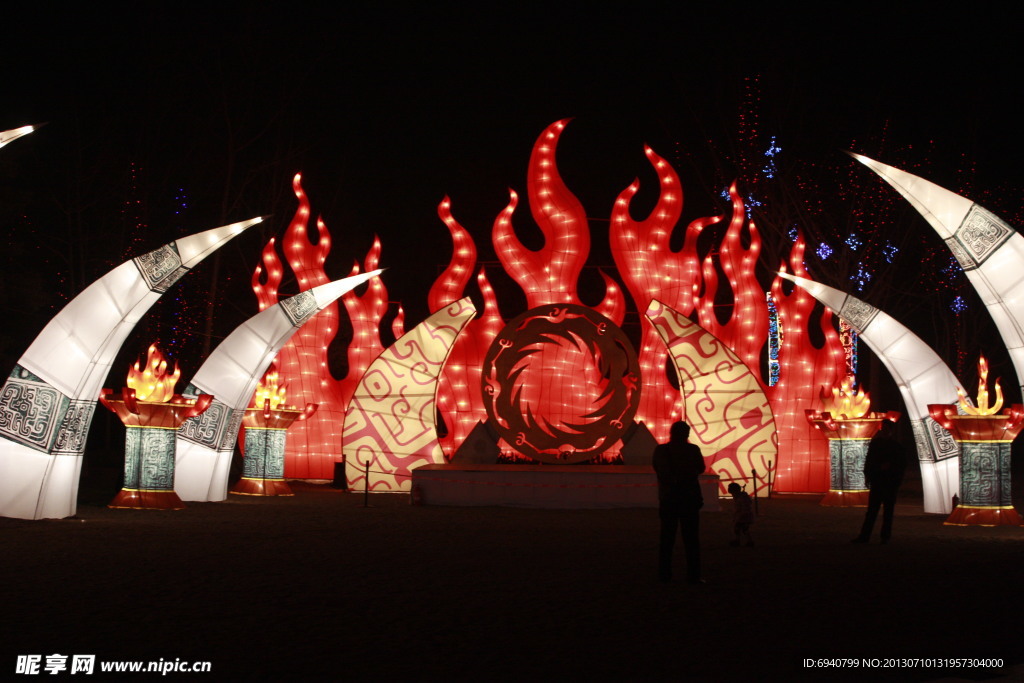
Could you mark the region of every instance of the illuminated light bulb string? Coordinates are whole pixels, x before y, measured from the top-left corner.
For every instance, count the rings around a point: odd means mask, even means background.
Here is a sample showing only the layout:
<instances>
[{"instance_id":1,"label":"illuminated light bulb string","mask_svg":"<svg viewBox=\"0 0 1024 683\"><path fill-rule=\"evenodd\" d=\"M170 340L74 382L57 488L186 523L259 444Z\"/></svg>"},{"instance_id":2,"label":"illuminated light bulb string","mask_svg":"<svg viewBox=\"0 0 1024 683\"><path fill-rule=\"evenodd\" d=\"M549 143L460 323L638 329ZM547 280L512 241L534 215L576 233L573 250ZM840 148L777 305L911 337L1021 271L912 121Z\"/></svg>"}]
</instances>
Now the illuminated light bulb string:
<instances>
[{"instance_id":1,"label":"illuminated light bulb string","mask_svg":"<svg viewBox=\"0 0 1024 683\"><path fill-rule=\"evenodd\" d=\"M768 376L768 385L773 386L778 383L780 376L779 352L781 347L782 331L776 306L774 300L770 291L765 293L765 295L769 318Z\"/></svg>"},{"instance_id":2,"label":"illuminated light bulb string","mask_svg":"<svg viewBox=\"0 0 1024 683\"><path fill-rule=\"evenodd\" d=\"M121 261L128 260L144 251L145 234L148 227L143 217L144 209L139 189L141 169L133 162L131 162L129 172L127 195L122 205L121 213L122 221L128 235L128 239L121 255Z\"/></svg>"},{"instance_id":3,"label":"illuminated light bulb string","mask_svg":"<svg viewBox=\"0 0 1024 683\"><path fill-rule=\"evenodd\" d=\"M937 300L951 314L943 317L944 325L952 325L952 333L939 335L932 343L941 356L957 359L957 373L966 365L965 332L977 314L976 298L955 259L929 229L915 229L907 224L921 219L907 214L905 201L877 176L868 173L844 155L834 154L822 161L788 160L776 183L761 184L762 194L769 197L758 210L767 225L792 226L792 217L798 215L812 249L811 260L820 272L829 273L826 283L870 301L875 292L885 292L888 309L918 309L920 299ZM926 172L936 152L935 144L894 146L886 123L877 135L850 141L847 149L863 152L918 173ZM960 188L970 187L975 168L963 155L956 165L961 171L957 180ZM855 342L848 347L852 367L857 351Z\"/></svg>"},{"instance_id":4,"label":"illuminated light bulb string","mask_svg":"<svg viewBox=\"0 0 1024 683\"><path fill-rule=\"evenodd\" d=\"M439 440L445 456L449 461L477 423L485 421L487 416L482 389L482 369L484 357L505 323L499 311L495 293L488 280L482 267L475 278L484 301L484 311L468 323L453 345L439 383L438 398L439 424L443 424ZM428 307L432 314L462 298L476 268L477 256L476 246L468 232L452 215L450 199L446 196L438 206L438 215L449 231L453 244L452 258L448 266L434 282L428 294Z\"/></svg>"},{"instance_id":5,"label":"illuminated light bulb string","mask_svg":"<svg viewBox=\"0 0 1024 683\"><path fill-rule=\"evenodd\" d=\"M163 297L155 303L150 313L139 322L140 337L161 339L167 351L180 358L192 357L200 353L195 344L204 334L208 317L223 305L222 297L209 300L209 288L202 280L211 276L209 270L203 270L199 277L183 278ZM144 169L133 161L129 167L126 195L120 211L126 237L121 256L123 262L148 251L151 228L146 219L149 209L141 190L146 181ZM178 187L174 192L170 215L166 221L177 234L187 233L190 203L186 189ZM218 276L226 282L231 280L230 273L223 273Z\"/></svg>"},{"instance_id":6,"label":"illuminated light bulb string","mask_svg":"<svg viewBox=\"0 0 1024 683\"><path fill-rule=\"evenodd\" d=\"M189 352L197 334L204 329L208 309L202 304L204 297L200 295L204 285L201 279L183 278L172 291L174 296L164 305L169 307L167 344L170 350L174 350L180 357ZM187 226L190 206L185 188L178 188L174 197L173 214L176 229L180 231ZM215 312L223 303L223 298L213 302ZM230 272L222 274L225 284L231 279Z\"/></svg>"}]
</instances>

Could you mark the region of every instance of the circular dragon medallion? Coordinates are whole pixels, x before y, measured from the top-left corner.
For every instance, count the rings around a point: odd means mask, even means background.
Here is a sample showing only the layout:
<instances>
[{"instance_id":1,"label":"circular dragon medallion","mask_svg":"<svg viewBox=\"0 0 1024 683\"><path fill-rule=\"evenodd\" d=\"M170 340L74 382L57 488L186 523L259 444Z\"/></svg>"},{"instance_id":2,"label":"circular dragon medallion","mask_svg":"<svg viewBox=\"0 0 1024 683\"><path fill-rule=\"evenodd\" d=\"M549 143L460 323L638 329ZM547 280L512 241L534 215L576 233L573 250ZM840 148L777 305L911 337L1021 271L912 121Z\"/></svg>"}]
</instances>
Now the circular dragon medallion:
<instances>
[{"instance_id":1,"label":"circular dragon medallion","mask_svg":"<svg viewBox=\"0 0 1024 683\"><path fill-rule=\"evenodd\" d=\"M488 350L483 367L483 389L488 419L502 438L522 455L547 463L577 463L592 459L617 442L631 424L638 408L640 393L640 372L635 350L620 328L591 308L571 304L554 304L530 309L507 324Z\"/></svg>"}]
</instances>

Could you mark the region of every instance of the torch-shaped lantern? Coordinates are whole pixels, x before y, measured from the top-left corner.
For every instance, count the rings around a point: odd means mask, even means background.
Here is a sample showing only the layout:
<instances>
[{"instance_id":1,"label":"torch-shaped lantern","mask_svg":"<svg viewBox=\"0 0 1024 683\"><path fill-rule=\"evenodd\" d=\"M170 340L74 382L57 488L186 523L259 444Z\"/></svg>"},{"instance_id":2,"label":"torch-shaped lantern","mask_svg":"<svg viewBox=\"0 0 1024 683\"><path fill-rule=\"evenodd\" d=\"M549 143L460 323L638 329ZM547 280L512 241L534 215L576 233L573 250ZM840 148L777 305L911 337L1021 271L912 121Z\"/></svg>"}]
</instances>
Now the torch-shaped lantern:
<instances>
[{"instance_id":1,"label":"torch-shaped lantern","mask_svg":"<svg viewBox=\"0 0 1024 683\"><path fill-rule=\"evenodd\" d=\"M1022 525L1021 517L1013 507L1011 496L1011 443L1024 426L1024 405L1014 405L1002 413L1003 397L999 381L995 382L996 399L994 405L989 406L989 395L987 386L988 368L985 357L979 359L979 385L977 407L971 405L963 391L959 390L959 407L963 414L958 414L957 406L945 405L928 405L930 415L961 444L959 490L960 503L946 520L945 524L990 526L1005 525Z\"/></svg>"},{"instance_id":2,"label":"torch-shaped lantern","mask_svg":"<svg viewBox=\"0 0 1024 683\"><path fill-rule=\"evenodd\" d=\"M303 411L285 404L286 392L284 385L278 385L278 372L272 368L262 378L255 393L251 407L245 411L243 422L245 428L244 443L243 476L230 492L236 494L266 496L289 496L293 494L284 477L284 462L287 428L297 421L306 419L315 413L318 404L307 404Z\"/></svg>"},{"instance_id":3,"label":"torch-shaped lantern","mask_svg":"<svg viewBox=\"0 0 1024 683\"><path fill-rule=\"evenodd\" d=\"M110 389L102 389L100 397L101 403L117 415L127 428L123 487L108 507L115 508L158 509L180 509L185 507L174 489L175 443L176 431L185 420L203 413L208 408L213 396L205 394L192 401L174 393L181 372L176 365L172 374L167 374L167 362L154 343L148 348L146 369L141 369L137 361L129 371L127 385L120 396L113 396Z\"/></svg>"},{"instance_id":4,"label":"torch-shaped lantern","mask_svg":"<svg viewBox=\"0 0 1024 683\"><path fill-rule=\"evenodd\" d=\"M869 413L870 399L867 393L853 388L853 376L847 376L827 394L823 387L819 394L824 408L821 412L810 410L805 411L806 419L823 433L829 439L830 455L830 489L820 503L824 506L850 507L867 505L869 492L864 473L865 460L871 438L879 431L884 420L897 421L901 414L897 412Z\"/></svg>"}]
</instances>

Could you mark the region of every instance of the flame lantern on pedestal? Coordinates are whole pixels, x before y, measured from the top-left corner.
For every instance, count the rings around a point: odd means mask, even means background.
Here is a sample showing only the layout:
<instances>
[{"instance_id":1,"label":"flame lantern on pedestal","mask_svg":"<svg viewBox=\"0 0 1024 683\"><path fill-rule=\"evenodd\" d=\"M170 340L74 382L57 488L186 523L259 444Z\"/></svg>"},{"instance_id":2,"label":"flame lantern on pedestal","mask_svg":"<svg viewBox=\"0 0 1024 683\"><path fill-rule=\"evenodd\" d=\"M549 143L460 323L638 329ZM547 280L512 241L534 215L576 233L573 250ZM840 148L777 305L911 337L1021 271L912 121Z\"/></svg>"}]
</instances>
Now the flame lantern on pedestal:
<instances>
[{"instance_id":1,"label":"flame lantern on pedestal","mask_svg":"<svg viewBox=\"0 0 1024 683\"><path fill-rule=\"evenodd\" d=\"M897 412L869 413L870 398L864 391L853 389L853 377L848 376L827 395L823 388L820 393L823 408L821 412L810 410L805 411L806 419L828 438L830 453L830 489L820 503L824 506L848 507L867 506L869 492L864 473L864 465L871 438L879 431L884 420L897 421L901 415Z\"/></svg>"},{"instance_id":2,"label":"flame lantern on pedestal","mask_svg":"<svg viewBox=\"0 0 1024 683\"><path fill-rule=\"evenodd\" d=\"M316 412L317 404L307 404L303 411L285 404L286 392L284 385L278 385L278 373L272 370L268 372L260 382L254 397L252 406L245 411L243 422L245 428L244 445L243 476L230 492L234 494L264 496L289 496L294 494L284 478L286 431L294 422L307 419Z\"/></svg>"},{"instance_id":3,"label":"flame lantern on pedestal","mask_svg":"<svg viewBox=\"0 0 1024 683\"><path fill-rule=\"evenodd\" d=\"M149 347L146 368L142 370L137 362L129 371L127 385L120 396L113 396L110 389L101 390L100 402L119 417L127 429L123 488L108 506L112 508L157 509L182 509L184 504L174 490L175 440L177 430L185 420L203 413L208 408L213 397L205 393L192 402L173 392L181 371L176 367L171 375L166 374L167 362L154 344Z\"/></svg>"},{"instance_id":4,"label":"flame lantern on pedestal","mask_svg":"<svg viewBox=\"0 0 1024 683\"><path fill-rule=\"evenodd\" d=\"M971 406L966 395L960 390L959 408L964 414L958 414L957 406L929 404L928 408L933 419L951 434L961 447L960 464L960 502L944 524L964 526L969 525L989 526L1022 524L1022 519L1012 505L1011 492L1011 444L1024 426L1024 405L1014 405L1002 413L1003 397L999 382L995 381L996 403L990 407L987 386L988 367L985 357L979 359L979 386L977 407Z\"/></svg>"}]
</instances>

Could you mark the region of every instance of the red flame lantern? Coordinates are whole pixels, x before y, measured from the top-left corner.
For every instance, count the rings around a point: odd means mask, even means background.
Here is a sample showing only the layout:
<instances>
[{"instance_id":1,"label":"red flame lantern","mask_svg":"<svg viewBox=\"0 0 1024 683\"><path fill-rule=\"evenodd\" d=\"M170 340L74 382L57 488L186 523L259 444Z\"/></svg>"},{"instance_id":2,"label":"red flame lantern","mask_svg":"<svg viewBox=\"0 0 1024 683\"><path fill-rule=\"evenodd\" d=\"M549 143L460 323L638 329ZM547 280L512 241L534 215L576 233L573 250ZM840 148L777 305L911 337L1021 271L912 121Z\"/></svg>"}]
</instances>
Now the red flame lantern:
<instances>
[{"instance_id":1,"label":"red flame lantern","mask_svg":"<svg viewBox=\"0 0 1024 683\"><path fill-rule=\"evenodd\" d=\"M756 373L769 327L764 288L754 274L762 242L735 185L730 189L731 209L723 239L706 257L698 255L697 240L702 232L726 220L725 216L699 218L686 226L682 250L670 248L682 212L683 194L676 171L650 148L644 150L658 177L659 195L653 211L641 221L631 216L630 202L640 188L637 181L621 192L612 209L609 238L615 265L636 310L644 312L654 297L687 316L695 314L701 325L725 343ZM577 293L579 277L589 255L591 231L585 210L561 180L554 155L566 120L549 125L536 142L528 165L527 190L530 211L545 240L540 250L528 249L517 237L513 222L520 198L515 192L493 223L492 240L502 267L524 292L529 310L565 305L588 308L617 328L626 316L626 293L605 273L605 297L597 306L584 306ZM780 353L781 382L765 389L774 415L779 445L775 491L822 492L829 488L829 466L824 436L804 419L809 390L832 386L845 371L845 353L828 310L815 317L815 299L799 288L792 289L777 278L770 290L784 333ZM384 286L375 280L361 297L352 292L342 299L353 326L348 376L336 381L327 372L326 349L336 332L336 313L325 311L303 329L281 353L280 371L298 394L321 405L317 418L296 426L287 444L286 471L289 477L328 479L341 450L340 416L361 374L381 350L379 329L387 308ZM484 271L477 269L477 252L471 236L455 219L447 196L437 210L453 239L451 263L429 290L429 309L436 312L462 298L475 272L484 303L483 315L466 326L449 355L438 392L438 406L447 429L440 442L450 460L476 425L495 418L488 411L486 356L505 324ZM634 422L643 422L658 441L666 441L670 424L682 414L682 399L666 369L667 351L651 325L642 315ZM294 185L300 206L283 240L286 259L303 290L327 279L322 269L330 239L322 220L317 222L318 241L311 241L307 229L311 207L296 177ZM573 453L597 453L591 446L577 447L557 438L556 431L542 426L534 437L510 432L504 441L523 459L568 445ZM573 393L521 386L521 397L528 397L532 410L555 416L568 402L573 421L580 418L576 394L593 398L591 388ZM282 264L271 242L265 252L266 282L259 269L253 281L262 307L276 302ZM788 260L789 271L810 278L803 264L804 241L797 238ZM376 241L362 267L376 268L381 246ZM719 271L727 277L730 303L721 304ZM543 378L546 372L533 373L532 360L522 371ZM538 449L537 435L555 439ZM811 342L812 331L826 342L820 347Z\"/></svg>"},{"instance_id":2,"label":"red flame lantern","mask_svg":"<svg viewBox=\"0 0 1024 683\"><path fill-rule=\"evenodd\" d=\"M276 362L281 377L287 381L293 395L318 405L316 416L293 424L285 450L285 474L290 478L327 480L334 477L335 463L341 461L345 408L362 374L382 349L379 333L380 323L387 309L387 292L380 278L373 278L363 296L350 291L341 298L352 325L354 338L348 349L348 375L340 381L332 378L328 370L328 348L337 334L339 315L337 303L332 303L305 324L279 352ZM282 240L285 259L296 276L300 292L331 281L324 270L324 264L331 247L330 233L322 220L316 221L316 238L312 237L308 228L310 213L309 199L302 189L300 174L293 179L293 187L299 206ZM256 269L252 281L261 310L278 302L278 289L283 277L283 265L272 238L263 251L263 266ZM376 240L363 265L365 271L376 270L382 248ZM349 275L356 275L361 271L357 264Z\"/></svg>"}]
</instances>

